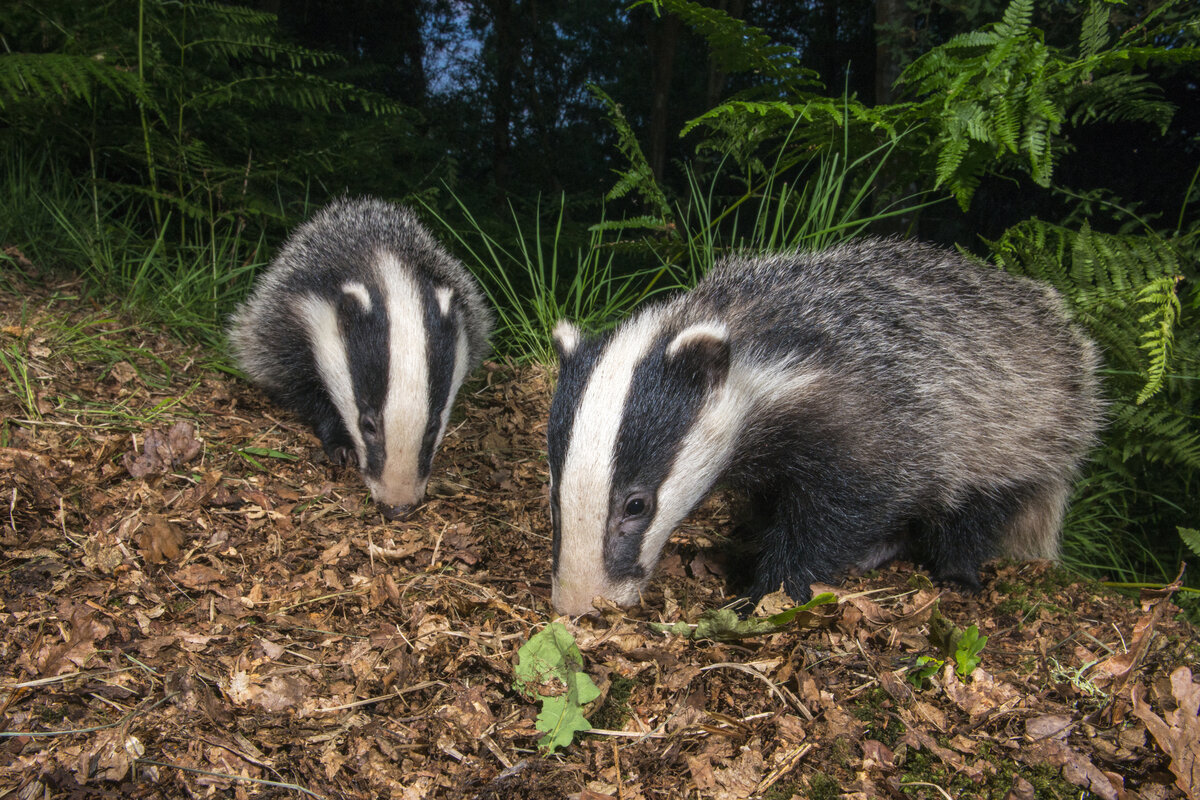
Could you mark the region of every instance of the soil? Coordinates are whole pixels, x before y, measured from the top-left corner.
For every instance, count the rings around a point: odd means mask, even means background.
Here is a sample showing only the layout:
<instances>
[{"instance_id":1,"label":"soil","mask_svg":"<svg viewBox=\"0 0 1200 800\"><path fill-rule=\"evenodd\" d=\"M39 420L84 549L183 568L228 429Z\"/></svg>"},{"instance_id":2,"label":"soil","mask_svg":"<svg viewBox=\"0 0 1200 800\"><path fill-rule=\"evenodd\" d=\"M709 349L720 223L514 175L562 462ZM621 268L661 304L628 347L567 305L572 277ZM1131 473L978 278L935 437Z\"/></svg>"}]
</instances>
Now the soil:
<instances>
[{"instance_id":1,"label":"soil","mask_svg":"<svg viewBox=\"0 0 1200 800\"><path fill-rule=\"evenodd\" d=\"M592 730L552 753L538 746L538 702L513 688L518 649L556 617L549 605L550 533L543 440L553 376L540 366L487 362L462 391L423 506L408 520L388 523L373 505L356 472L332 467L309 431L226 370L212 353L84 302L75 283L29 281L0 296L0 350L7 373L0 391L0 710L0 798L620 798L1196 798L1200 769L1196 635L1171 603L1172 587L1128 598L1045 563L992 565L977 594L935 584L904 562L827 588L837 599L768 634L733 641L696 640L657 630L651 622L696 622L729 599L721 542L731 525L719 494L680 527L641 606L563 623L601 695L584 709ZM961 637L973 627L987 638L974 663Z\"/></svg>"}]
</instances>

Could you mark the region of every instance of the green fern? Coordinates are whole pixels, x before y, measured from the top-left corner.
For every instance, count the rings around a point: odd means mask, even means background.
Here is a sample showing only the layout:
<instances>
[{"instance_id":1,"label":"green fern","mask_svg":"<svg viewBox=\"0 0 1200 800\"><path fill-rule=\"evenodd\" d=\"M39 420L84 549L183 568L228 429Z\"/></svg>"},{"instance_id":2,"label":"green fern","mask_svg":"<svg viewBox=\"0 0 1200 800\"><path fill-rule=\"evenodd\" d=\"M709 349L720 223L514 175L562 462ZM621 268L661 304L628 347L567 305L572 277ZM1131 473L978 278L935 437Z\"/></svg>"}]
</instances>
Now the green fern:
<instances>
[{"instance_id":1,"label":"green fern","mask_svg":"<svg viewBox=\"0 0 1200 800\"><path fill-rule=\"evenodd\" d=\"M0 111L21 102L54 103L79 100L91 106L95 103L98 89L108 90L119 100L125 102L135 100L145 103L152 101L142 88L134 74L114 68L113 64L101 56L90 57L57 53L12 53L0 57Z\"/></svg>"},{"instance_id":2,"label":"green fern","mask_svg":"<svg viewBox=\"0 0 1200 800\"><path fill-rule=\"evenodd\" d=\"M965 210L985 173L1011 166L1021 169L1038 185L1050 187L1057 158L1065 144L1060 139L1064 122L1078 124L1103 120L1140 121L1166 129L1175 108L1161 99L1159 89L1144 75L1133 72L1152 62L1181 63L1200 59L1197 49L1139 46L1151 35L1144 30L1138 40L1128 37L1109 48L1109 12L1100 0L1092 0L1081 27L1078 57L1046 44L1041 31L1030 24L1034 0L1012 0L1000 21L985 30L961 35L913 60L898 80L918 101L898 111L909 123L932 122L931 152L936 155L936 185L947 187Z\"/></svg>"},{"instance_id":3,"label":"green fern","mask_svg":"<svg viewBox=\"0 0 1200 800\"><path fill-rule=\"evenodd\" d=\"M664 10L677 16L694 31L705 38L712 56L721 69L728 73L758 73L775 86L794 96L806 90L819 89L821 85L816 73L799 65L794 48L772 42L769 36L759 29L731 16L721 9L706 6L692 0L640 0L631 6L650 5L657 11Z\"/></svg>"},{"instance_id":4,"label":"green fern","mask_svg":"<svg viewBox=\"0 0 1200 800\"><path fill-rule=\"evenodd\" d=\"M634 132L625 117L621 106L598 86L589 85L589 91L603 103L608 110L609 120L618 136L618 147L628 163L628 168L618 173L618 180L605 196L607 200L617 199L636 192L649 209L658 215L627 220L619 227L642 227L659 228L668 227L672 224L673 216L669 202L654 178L653 172Z\"/></svg>"}]
</instances>

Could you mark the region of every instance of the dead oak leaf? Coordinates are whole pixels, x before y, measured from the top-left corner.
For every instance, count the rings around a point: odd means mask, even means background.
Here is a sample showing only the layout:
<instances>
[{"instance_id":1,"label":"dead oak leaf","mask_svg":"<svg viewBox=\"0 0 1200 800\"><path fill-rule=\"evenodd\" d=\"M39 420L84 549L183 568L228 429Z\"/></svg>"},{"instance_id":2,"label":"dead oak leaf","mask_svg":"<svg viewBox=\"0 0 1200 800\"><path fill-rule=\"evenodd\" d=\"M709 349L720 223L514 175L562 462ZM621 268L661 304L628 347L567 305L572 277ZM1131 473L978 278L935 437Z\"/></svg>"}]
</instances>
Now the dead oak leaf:
<instances>
[{"instance_id":1,"label":"dead oak leaf","mask_svg":"<svg viewBox=\"0 0 1200 800\"><path fill-rule=\"evenodd\" d=\"M1012 686L995 678L978 666L970 675L970 683L965 683L960 680L952 663L946 663L942 676L944 691L948 697L974 720L989 712L1006 708L1016 704L1020 699L1020 693Z\"/></svg>"},{"instance_id":2,"label":"dead oak leaf","mask_svg":"<svg viewBox=\"0 0 1200 800\"><path fill-rule=\"evenodd\" d=\"M173 580L188 589L197 590L204 590L226 581L226 576L220 571L208 566L196 563L192 563L178 570L170 576Z\"/></svg>"},{"instance_id":3,"label":"dead oak leaf","mask_svg":"<svg viewBox=\"0 0 1200 800\"><path fill-rule=\"evenodd\" d=\"M165 434L156 428L145 431L141 454L131 450L123 455L123 462L125 467L132 477L143 478L152 475L165 474L180 467L196 458L203 447L203 442L195 437L195 428L190 422L178 422Z\"/></svg>"},{"instance_id":4,"label":"dead oak leaf","mask_svg":"<svg viewBox=\"0 0 1200 800\"><path fill-rule=\"evenodd\" d=\"M151 564L159 564L177 559L180 553L184 538L178 527L160 515L150 515L146 519L138 537L138 546L144 560Z\"/></svg>"},{"instance_id":5,"label":"dead oak leaf","mask_svg":"<svg viewBox=\"0 0 1200 800\"><path fill-rule=\"evenodd\" d=\"M1151 710L1143 697L1144 689L1136 684L1131 691L1134 714L1144 723L1159 746L1170 758L1170 769L1176 777L1176 784L1190 800L1200 799L1200 683L1194 681L1191 670L1187 667L1180 667L1171 674L1172 693L1178 705L1176 709L1160 717Z\"/></svg>"}]
</instances>

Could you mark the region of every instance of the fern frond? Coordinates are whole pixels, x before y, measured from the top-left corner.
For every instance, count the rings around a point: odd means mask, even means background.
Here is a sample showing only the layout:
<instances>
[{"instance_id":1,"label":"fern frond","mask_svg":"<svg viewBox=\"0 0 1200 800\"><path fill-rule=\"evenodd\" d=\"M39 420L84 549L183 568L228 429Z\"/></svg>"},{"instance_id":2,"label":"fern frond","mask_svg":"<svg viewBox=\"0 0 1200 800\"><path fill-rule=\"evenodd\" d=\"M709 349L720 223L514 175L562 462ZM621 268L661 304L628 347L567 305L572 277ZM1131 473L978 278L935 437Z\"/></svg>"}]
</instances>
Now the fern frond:
<instances>
[{"instance_id":1,"label":"fern frond","mask_svg":"<svg viewBox=\"0 0 1200 800\"><path fill-rule=\"evenodd\" d=\"M45 54L13 53L0 56L0 109L21 101L34 101L42 103L80 100L90 105L94 102L97 89L107 89L123 102L134 100L149 101L133 73L115 69L101 56L91 57L53 53Z\"/></svg>"},{"instance_id":2,"label":"fern frond","mask_svg":"<svg viewBox=\"0 0 1200 800\"><path fill-rule=\"evenodd\" d=\"M1033 5L1033 0L1013 0L1006 9L1000 22L995 29L996 35L1001 38L1008 39L1023 35L1029 28L1032 17Z\"/></svg>"},{"instance_id":3,"label":"fern frond","mask_svg":"<svg viewBox=\"0 0 1200 800\"><path fill-rule=\"evenodd\" d=\"M1107 5L1101 0L1091 0L1081 28L1079 48L1081 57L1085 59L1093 57L1103 49L1108 41L1108 32L1110 13Z\"/></svg>"},{"instance_id":4,"label":"fern frond","mask_svg":"<svg viewBox=\"0 0 1200 800\"><path fill-rule=\"evenodd\" d=\"M1161 277L1142 287L1138 293L1137 302L1152 308L1137 320L1146 328L1142 336L1141 346L1148 356L1147 381L1135 400L1138 405L1143 404L1161 389L1166 375L1176 325L1182 312L1180 301L1176 292L1177 285L1182 276L1167 276Z\"/></svg>"},{"instance_id":5,"label":"fern frond","mask_svg":"<svg viewBox=\"0 0 1200 800\"><path fill-rule=\"evenodd\" d=\"M618 146L630 167L618 173L618 182L609 192L606 199L616 199L636 191L649 206L661 215L660 222L668 223L673 219L669 204L661 188L654 179L653 172L632 128L625 117L621 106L595 84L589 84L588 90L607 107L609 120L618 136Z\"/></svg>"}]
</instances>

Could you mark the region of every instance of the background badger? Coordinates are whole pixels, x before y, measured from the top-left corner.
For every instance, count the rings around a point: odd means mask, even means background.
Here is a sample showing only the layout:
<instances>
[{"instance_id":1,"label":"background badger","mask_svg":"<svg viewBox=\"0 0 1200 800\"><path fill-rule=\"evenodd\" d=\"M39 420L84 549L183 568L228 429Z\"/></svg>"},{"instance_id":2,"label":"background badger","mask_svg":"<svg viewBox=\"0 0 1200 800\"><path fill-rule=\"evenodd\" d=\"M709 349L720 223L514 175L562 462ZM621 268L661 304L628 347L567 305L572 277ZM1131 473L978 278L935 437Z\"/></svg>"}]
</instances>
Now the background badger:
<instances>
[{"instance_id":1,"label":"background badger","mask_svg":"<svg viewBox=\"0 0 1200 800\"><path fill-rule=\"evenodd\" d=\"M374 199L335 200L298 228L260 278L252 294L233 314L229 336L241 369L277 403L291 410L314 429L332 462L357 464L369 489L390 519L403 515L423 497L435 452L444 433L453 399L468 370L482 361L492 321L476 283L461 264L448 255L405 208Z\"/></svg>"},{"instance_id":2,"label":"background badger","mask_svg":"<svg viewBox=\"0 0 1200 800\"><path fill-rule=\"evenodd\" d=\"M597 594L623 605L637 601L672 530L720 479L746 495L754 511L762 545L751 594L758 596L783 586L794 599L807 600L813 580L828 581L849 564L870 568L903 553L927 564L937 577L977 585L979 565L990 556L1053 557L1072 480L1100 424L1095 347L1068 319L1062 301L1051 288L973 263L950 251L898 240L865 240L819 253L730 258L717 266L694 290L665 304L646 307L604 338L586 339L565 321L555 331L561 368L548 428L553 534L553 605L562 613L586 613Z\"/></svg>"}]
</instances>

